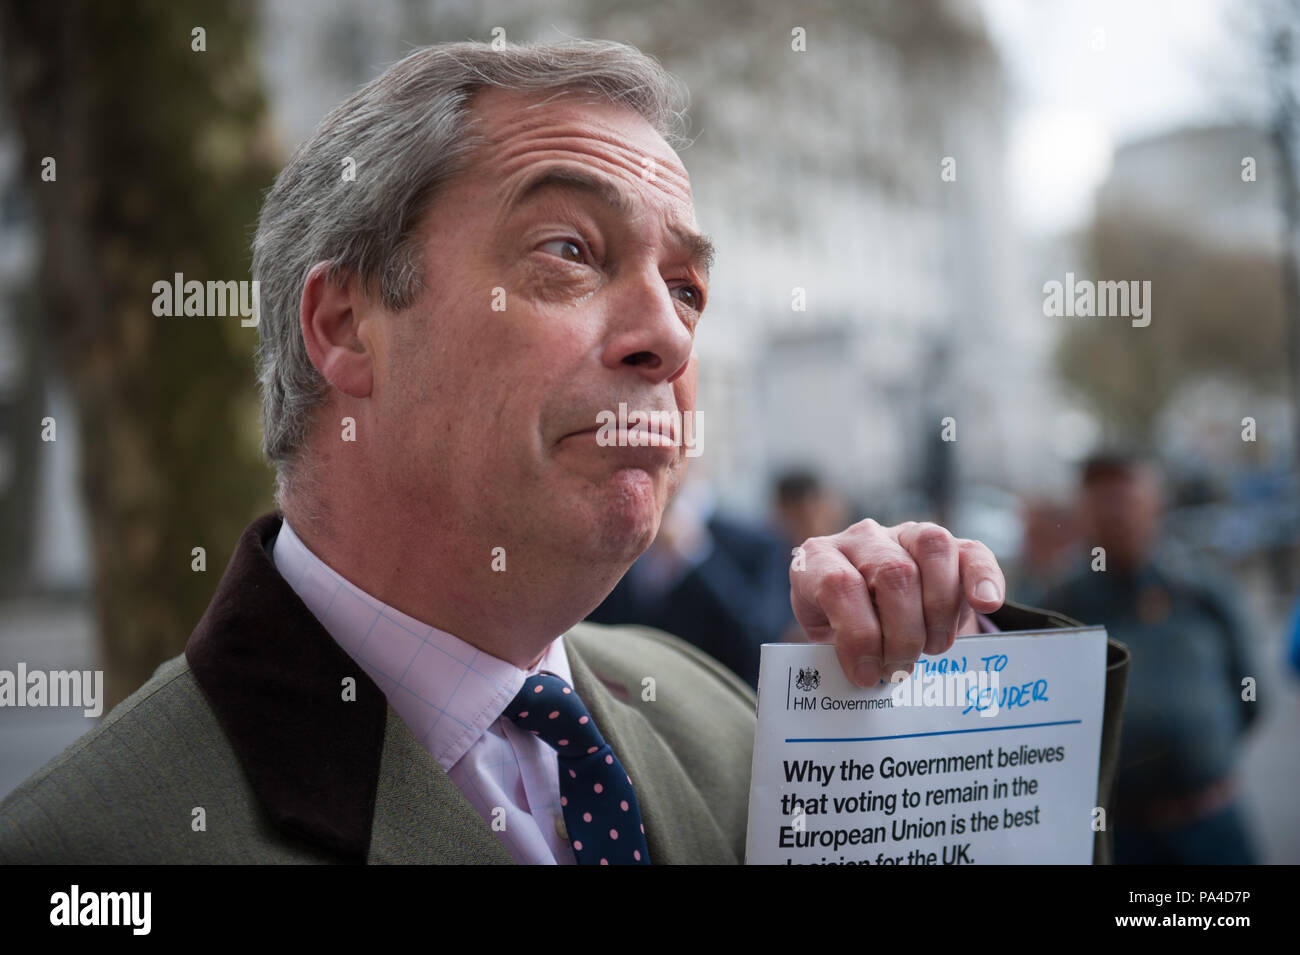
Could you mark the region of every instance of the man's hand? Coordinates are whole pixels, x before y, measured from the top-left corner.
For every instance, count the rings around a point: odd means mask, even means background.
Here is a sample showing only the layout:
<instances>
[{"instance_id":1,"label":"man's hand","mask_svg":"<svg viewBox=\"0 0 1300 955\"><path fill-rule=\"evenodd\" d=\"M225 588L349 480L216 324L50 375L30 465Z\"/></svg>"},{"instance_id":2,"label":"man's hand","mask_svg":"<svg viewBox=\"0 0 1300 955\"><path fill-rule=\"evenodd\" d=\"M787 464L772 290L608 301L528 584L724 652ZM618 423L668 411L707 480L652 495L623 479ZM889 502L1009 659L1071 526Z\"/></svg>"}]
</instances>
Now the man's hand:
<instances>
[{"instance_id":1,"label":"man's hand","mask_svg":"<svg viewBox=\"0 0 1300 955\"><path fill-rule=\"evenodd\" d=\"M957 635L980 632L975 614L992 612L1004 603L1005 581L994 554L979 541L959 539L937 524L910 522L887 528L868 518L833 536L812 538L803 543L803 570L798 559L791 566L791 601L795 616L812 642L834 641L841 666L851 682L867 688L901 670L910 673L920 653L939 654L949 650Z\"/></svg>"}]
</instances>

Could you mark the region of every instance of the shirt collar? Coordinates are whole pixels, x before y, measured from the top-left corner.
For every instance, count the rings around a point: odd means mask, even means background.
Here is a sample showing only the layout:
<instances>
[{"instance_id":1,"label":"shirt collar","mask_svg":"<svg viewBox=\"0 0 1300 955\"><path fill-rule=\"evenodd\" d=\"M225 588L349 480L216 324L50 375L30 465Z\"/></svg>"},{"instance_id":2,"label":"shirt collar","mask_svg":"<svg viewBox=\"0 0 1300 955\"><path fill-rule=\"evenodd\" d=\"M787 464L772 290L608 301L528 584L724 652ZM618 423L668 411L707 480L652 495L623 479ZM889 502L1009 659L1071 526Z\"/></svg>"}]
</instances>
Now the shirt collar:
<instances>
[{"instance_id":1,"label":"shirt collar","mask_svg":"<svg viewBox=\"0 0 1300 955\"><path fill-rule=\"evenodd\" d=\"M527 677L540 671L550 671L572 685L572 676L562 640L553 640L535 666L525 670L482 651L450 633L421 622L379 600L344 578L308 549L285 520L275 541L272 556L277 570L330 635L380 687L390 704L444 770L448 772L498 719L523 686Z\"/></svg>"}]
</instances>

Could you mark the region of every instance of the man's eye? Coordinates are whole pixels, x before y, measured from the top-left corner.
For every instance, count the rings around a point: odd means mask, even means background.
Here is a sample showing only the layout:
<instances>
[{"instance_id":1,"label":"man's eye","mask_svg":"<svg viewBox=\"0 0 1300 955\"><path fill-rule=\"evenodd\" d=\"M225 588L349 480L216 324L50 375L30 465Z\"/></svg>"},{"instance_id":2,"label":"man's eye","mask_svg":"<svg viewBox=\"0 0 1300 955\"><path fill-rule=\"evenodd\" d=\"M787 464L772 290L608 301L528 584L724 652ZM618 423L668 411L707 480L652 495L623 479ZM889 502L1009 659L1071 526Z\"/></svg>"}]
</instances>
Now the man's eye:
<instances>
[{"instance_id":1,"label":"man's eye","mask_svg":"<svg viewBox=\"0 0 1300 955\"><path fill-rule=\"evenodd\" d=\"M685 285L674 289L674 294L677 295L678 299L695 311L700 311L703 303L703 296L698 287L691 285Z\"/></svg>"},{"instance_id":2,"label":"man's eye","mask_svg":"<svg viewBox=\"0 0 1300 955\"><path fill-rule=\"evenodd\" d=\"M584 260L583 249L576 243L567 239L558 239L544 243L540 248L567 261L581 264Z\"/></svg>"}]
</instances>

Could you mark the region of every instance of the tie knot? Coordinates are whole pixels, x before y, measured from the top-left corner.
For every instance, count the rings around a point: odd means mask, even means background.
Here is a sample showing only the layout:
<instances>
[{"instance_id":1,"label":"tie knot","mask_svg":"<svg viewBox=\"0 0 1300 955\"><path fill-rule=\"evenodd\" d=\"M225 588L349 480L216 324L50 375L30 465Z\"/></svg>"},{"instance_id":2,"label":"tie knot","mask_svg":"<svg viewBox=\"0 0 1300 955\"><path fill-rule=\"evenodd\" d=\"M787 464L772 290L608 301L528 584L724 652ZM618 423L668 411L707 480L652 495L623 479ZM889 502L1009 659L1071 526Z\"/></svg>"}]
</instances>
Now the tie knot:
<instances>
[{"instance_id":1,"label":"tie knot","mask_svg":"<svg viewBox=\"0 0 1300 955\"><path fill-rule=\"evenodd\" d=\"M519 727L532 732L555 749L561 757L579 758L596 753L606 744L580 698L564 680L550 673L540 673L527 678L523 687L506 709L506 713Z\"/></svg>"}]
</instances>

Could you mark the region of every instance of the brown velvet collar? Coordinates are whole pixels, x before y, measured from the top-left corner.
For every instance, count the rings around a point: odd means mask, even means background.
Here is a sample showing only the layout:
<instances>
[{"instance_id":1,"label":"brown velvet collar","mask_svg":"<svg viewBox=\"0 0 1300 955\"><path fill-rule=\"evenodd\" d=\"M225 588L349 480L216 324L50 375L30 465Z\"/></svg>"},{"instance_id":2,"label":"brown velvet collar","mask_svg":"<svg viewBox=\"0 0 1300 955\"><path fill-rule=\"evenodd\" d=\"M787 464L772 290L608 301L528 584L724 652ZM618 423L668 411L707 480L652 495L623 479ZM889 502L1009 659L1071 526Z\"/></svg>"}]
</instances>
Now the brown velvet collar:
<instances>
[{"instance_id":1,"label":"brown velvet collar","mask_svg":"<svg viewBox=\"0 0 1300 955\"><path fill-rule=\"evenodd\" d=\"M281 526L282 516L273 512L257 519L243 533L208 608L187 643L184 653L201 689L225 731L255 791L275 826L339 854L345 862L364 863L369 847L387 710L387 699L375 683L330 636L277 571L267 550ZM355 702L344 701L344 679L355 679Z\"/></svg>"}]
</instances>

